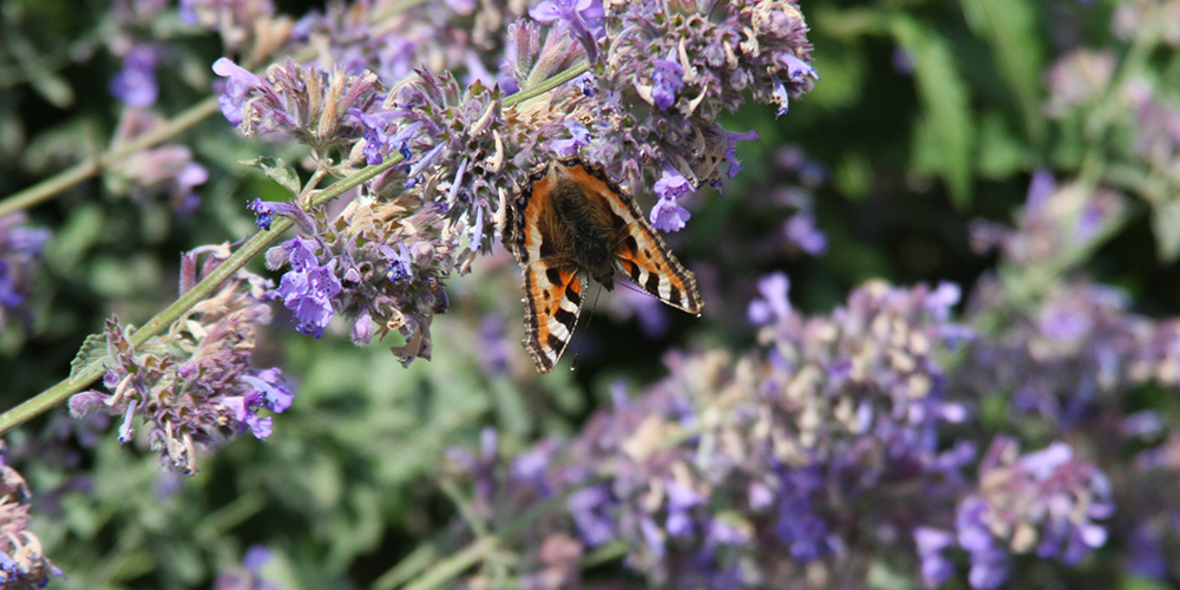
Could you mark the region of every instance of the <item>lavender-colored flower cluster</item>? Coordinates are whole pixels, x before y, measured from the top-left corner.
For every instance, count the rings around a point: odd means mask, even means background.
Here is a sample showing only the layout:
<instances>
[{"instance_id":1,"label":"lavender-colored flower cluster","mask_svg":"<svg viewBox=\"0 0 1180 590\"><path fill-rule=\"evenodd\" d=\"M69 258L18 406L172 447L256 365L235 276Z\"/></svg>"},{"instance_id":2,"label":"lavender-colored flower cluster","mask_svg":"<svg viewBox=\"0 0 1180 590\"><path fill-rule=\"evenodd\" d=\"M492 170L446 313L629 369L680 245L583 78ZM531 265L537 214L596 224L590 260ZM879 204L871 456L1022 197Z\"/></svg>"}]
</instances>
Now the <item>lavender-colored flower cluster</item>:
<instances>
[{"instance_id":1,"label":"lavender-colored flower cluster","mask_svg":"<svg viewBox=\"0 0 1180 590\"><path fill-rule=\"evenodd\" d=\"M21 322L26 330L31 327L32 319L28 312L27 304L29 299L32 276L41 265L41 252L44 244L50 237L50 230L33 228L25 226L26 217L22 212L0 218L0 332L5 330L10 320L15 319Z\"/></svg>"},{"instance_id":2,"label":"lavender-colored flower cluster","mask_svg":"<svg viewBox=\"0 0 1180 590\"><path fill-rule=\"evenodd\" d=\"M1007 579L1011 556L1030 552L1034 547L1040 559L1056 559L1072 567L1093 550L1105 544L1109 531L1092 519L1107 519L1113 512L1110 481L1094 464L1080 460L1067 443L1057 442L1037 452L1020 455L1016 441L1007 437L997 437L979 465L979 489L960 501L955 518L956 541L969 554L971 566L968 579L974 590L991 590L998 587ZM928 587L936 587L947 579L953 571L942 552L951 545L951 533L923 526L913 533L922 559L923 580Z\"/></svg>"},{"instance_id":3,"label":"lavender-colored flower cluster","mask_svg":"<svg viewBox=\"0 0 1180 590\"><path fill-rule=\"evenodd\" d=\"M756 139L756 133L727 133L716 120L721 111L737 109L746 90L759 100L781 104L810 90L816 76L805 60L810 49L801 13L790 2L668 3L661 18L652 3L613 3L605 7L597 1L544 2L530 10L530 18L509 25L508 58L501 68L523 93L587 59L590 73L537 97L506 107L504 92L478 72L478 61L466 60L471 83L465 90L451 73L391 66L381 36L363 32L350 13L335 5L299 25L300 35L333 39L331 54L348 57L329 74L315 66L271 66L265 80L222 58L213 69L229 79L221 99L223 115L246 134L279 130L312 147L323 164L333 147L353 164L401 161L365 186L374 201L351 206L336 220L300 221L306 236L286 243L267 257L272 268L291 265L274 294L296 313L300 331L318 337L336 313L354 322L353 340L368 343L376 321L379 332L400 329L408 343L394 350L404 361L429 356L431 315L446 308L441 281L455 269L465 273L475 253L491 251L490 233L504 227L507 199L522 188L531 170L551 157L581 154L589 161L603 164L625 183L638 187L647 171L661 171L654 189L661 199L651 212L656 227L678 231L691 216L675 200L705 182L719 180L718 163L728 160L730 178L737 173L736 142ZM275 214L306 218L292 207L254 203L263 225ZM401 48L413 56L417 46L412 35ZM434 8L465 15L465 5ZM373 71L393 87L381 98L382 87ZM658 63L652 62L654 46L660 48ZM417 29L400 19L395 27ZM453 55L435 65L454 64Z\"/></svg>"},{"instance_id":4,"label":"lavender-colored flower cluster","mask_svg":"<svg viewBox=\"0 0 1180 590\"><path fill-rule=\"evenodd\" d=\"M442 2L424 2L413 5L386 0L350 3L337 0L329 3L323 12L313 11L299 21L291 33L296 42L318 49L317 61L321 64L339 66L351 74L358 75L367 70L376 74L385 85L393 86L411 76L415 67L434 72L466 70L465 83L481 82L490 87L498 80L493 67L490 71L485 64L488 57L504 47L504 24L523 15L519 2L476 2L472 0L450 0Z\"/></svg>"},{"instance_id":5,"label":"lavender-colored flower cluster","mask_svg":"<svg viewBox=\"0 0 1180 590\"><path fill-rule=\"evenodd\" d=\"M576 554L621 541L628 565L663 586L725 588L794 585L801 587L862 587L869 564L859 558L869 550L915 556L900 531L939 523L971 489L963 474L976 457L969 441L941 448L938 434L969 418L968 408L949 399L942 359L972 334L949 318L959 296L952 285L906 290L873 283L853 293L847 306L826 317L803 318L790 308L785 277L775 274L762 281L762 298L751 304L751 316L763 325L759 347L735 362L721 352L667 357L672 376L630 401L622 390L615 391L615 409L593 417L576 439L559 449L549 441L517 459L505 481L494 481L495 468L472 468L477 493L497 514L515 504L568 492L568 520L544 521L530 537L539 543L530 550ZM526 575L536 589L565 587L579 572L558 572L540 552L528 560L540 568Z\"/></svg>"},{"instance_id":6,"label":"lavender-colored flower cluster","mask_svg":"<svg viewBox=\"0 0 1180 590\"><path fill-rule=\"evenodd\" d=\"M654 190L659 199L650 216L654 226L667 232L682 229L690 214L677 203L678 198L697 189L703 183L720 184L720 163L727 162L727 177L732 178L742 169L736 157L737 142L757 140L757 132L727 132L716 119L724 111L735 111L744 101L743 92L750 91L756 101L777 103L780 115L786 113L788 101L809 92L818 76L808 63L807 25L794 3L778 1L723 3L705 1L609 3L593 44L582 38L592 65L593 93L585 99L575 120L587 128L586 158L605 165L628 186L638 187L658 169ZM578 13L562 14L568 29L575 31ZM588 3L585 13L594 16L596 3ZM522 54L518 52L516 70L521 72ZM594 59L599 45L603 46L601 60Z\"/></svg>"},{"instance_id":7,"label":"lavender-colored flower cluster","mask_svg":"<svg viewBox=\"0 0 1180 590\"><path fill-rule=\"evenodd\" d=\"M431 346L430 327L434 314L445 313L448 303L442 279L455 265L459 239L453 226L446 223L441 208L404 199L385 203L352 203L337 219L328 222L320 212L314 221L292 205L255 203L255 209L262 214L293 215L313 230L269 250L266 263L272 268L290 265L277 288L266 292L269 297L282 300L283 305L294 312L300 332L319 338L336 312L352 320L352 340L359 345L369 344L373 336L399 330L407 343L392 350L406 365L416 358L430 358ZM402 218L407 209L414 209L418 212Z\"/></svg>"},{"instance_id":8,"label":"lavender-colored flower cluster","mask_svg":"<svg viewBox=\"0 0 1180 590\"><path fill-rule=\"evenodd\" d=\"M28 590L45 587L51 577L60 577L64 574L43 555L40 541L36 535L27 529L29 520L27 501L30 495L25 479L16 470L4 463L2 456L6 445L0 440L0 587L9 590Z\"/></svg>"},{"instance_id":9,"label":"lavender-colored flower cluster","mask_svg":"<svg viewBox=\"0 0 1180 590\"><path fill-rule=\"evenodd\" d=\"M272 313L264 298L269 282L240 270L211 296L191 309L168 333L134 349L128 339L128 328L113 318L106 322L104 355L100 357L107 370L102 382L111 394L92 389L72 396L69 403L71 414L77 418L97 409L123 418L118 437L126 444L136 436L135 419L140 418L152 426L147 436L151 449L160 453L161 465L190 475L196 471L197 452L225 439L249 432L264 440L271 432L273 419L258 412L264 408L277 413L289 408L294 398L277 368L258 370L250 366L259 326L269 323ZM182 294L215 269L228 254L227 246L202 248L186 254L182 261ZM203 264L198 262L199 255L206 254Z\"/></svg>"},{"instance_id":10,"label":"lavender-colored flower cluster","mask_svg":"<svg viewBox=\"0 0 1180 590\"><path fill-rule=\"evenodd\" d=\"M361 124L353 111L363 111L374 103L379 84L375 76L366 72L357 77L338 69L330 73L317 66L301 66L289 59L282 65L275 65L269 68L265 79L244 69L224 57L213 64L213 71L227 80L225 93L219 98L223 115L246 135L281 131L310 146L317 156L325 157L332 148L348 147L359 138Z\"/></svg>"}]
</instances>

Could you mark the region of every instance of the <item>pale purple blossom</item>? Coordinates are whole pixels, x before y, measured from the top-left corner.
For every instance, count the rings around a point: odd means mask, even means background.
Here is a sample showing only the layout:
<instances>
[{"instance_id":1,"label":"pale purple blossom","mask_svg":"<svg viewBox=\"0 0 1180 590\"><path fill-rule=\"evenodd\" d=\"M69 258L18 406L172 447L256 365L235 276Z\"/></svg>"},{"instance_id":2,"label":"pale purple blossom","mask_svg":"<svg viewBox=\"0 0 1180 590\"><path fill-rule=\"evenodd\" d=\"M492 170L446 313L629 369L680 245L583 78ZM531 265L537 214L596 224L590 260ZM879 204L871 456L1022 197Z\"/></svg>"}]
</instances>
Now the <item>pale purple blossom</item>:
<instances>
[{"instance_id":1,"label":"pale purple blossom","mask_svg":"<svg viewBox=\"0 0 1180 590\"><path fill-rule=\"evenodd\" d=\"M658 59L653 62L654 70L652 74L652 89L651 94L655 105L662 110L666 110L676 102L678 92L685 84L682 78L685 69L675 60L674 54L668 59Z\"/></svg>"},{"instance_id":2,"label":"pale purple blossom","mask_svg":"<svg viewBox=\"0 0 1180 590\"><path fill-rule=\"evenodd\" d=\"M149 107L156 102L159 90L155 73L157 65L159 52L158 48L152 45L136 45L124 57L123 66L119 73L111 80L110 90L113 95L127 105L139 108Z\"/></svg>"}]
</instances>

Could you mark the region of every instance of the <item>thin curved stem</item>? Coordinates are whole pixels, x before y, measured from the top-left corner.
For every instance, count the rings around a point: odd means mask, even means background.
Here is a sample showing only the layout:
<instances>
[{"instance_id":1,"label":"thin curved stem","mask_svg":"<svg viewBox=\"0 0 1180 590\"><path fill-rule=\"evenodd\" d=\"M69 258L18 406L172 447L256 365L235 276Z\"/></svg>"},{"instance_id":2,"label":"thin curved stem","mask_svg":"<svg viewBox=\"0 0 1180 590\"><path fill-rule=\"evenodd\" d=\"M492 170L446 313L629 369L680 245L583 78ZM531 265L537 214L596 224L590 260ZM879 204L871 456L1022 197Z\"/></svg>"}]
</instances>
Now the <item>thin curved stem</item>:
<instances>
[{"instance_id":1,"label":"thin curved stem","mask_svg":"<svg viewBox=\"0 0 1180 590\"><path fill-rule=\"evenodd\" d=\"M217 97L209 97L173 119L147 133L120 144L98 156L78 164L63 172L33 186L13 194L0 202L0 217L31 207L44 201L80 182L96 175L104 169L135 153L171 138L218 112L219 108Z\"/></svg>"}]
</instances>

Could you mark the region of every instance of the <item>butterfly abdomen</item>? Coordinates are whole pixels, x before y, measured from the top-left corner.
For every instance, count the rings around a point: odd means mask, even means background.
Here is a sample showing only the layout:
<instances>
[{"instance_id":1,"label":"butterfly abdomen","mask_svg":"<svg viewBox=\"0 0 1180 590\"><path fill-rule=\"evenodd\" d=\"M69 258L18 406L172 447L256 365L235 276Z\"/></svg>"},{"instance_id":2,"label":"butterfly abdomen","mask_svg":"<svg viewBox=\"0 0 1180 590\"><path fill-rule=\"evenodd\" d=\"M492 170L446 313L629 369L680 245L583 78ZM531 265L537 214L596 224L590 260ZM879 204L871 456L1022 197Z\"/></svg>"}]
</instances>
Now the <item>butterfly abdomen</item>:
<instances>
[{"instance_id":1,"label":"butterfly abdomen","mask_svg":"<svg viewBox=\"0 0 1180 590\"><path fill-rule=\"evenodd\" d=\"M568 253L575 263L609 291L613 286L614 264L615 254L612 247L613 229L609 213L599 202L585 194L577 184L567 179L563 179L555 184L551 196L556 223L556 233L564 234L560 238L568 247Z\"/></svg>"}]
</instances>

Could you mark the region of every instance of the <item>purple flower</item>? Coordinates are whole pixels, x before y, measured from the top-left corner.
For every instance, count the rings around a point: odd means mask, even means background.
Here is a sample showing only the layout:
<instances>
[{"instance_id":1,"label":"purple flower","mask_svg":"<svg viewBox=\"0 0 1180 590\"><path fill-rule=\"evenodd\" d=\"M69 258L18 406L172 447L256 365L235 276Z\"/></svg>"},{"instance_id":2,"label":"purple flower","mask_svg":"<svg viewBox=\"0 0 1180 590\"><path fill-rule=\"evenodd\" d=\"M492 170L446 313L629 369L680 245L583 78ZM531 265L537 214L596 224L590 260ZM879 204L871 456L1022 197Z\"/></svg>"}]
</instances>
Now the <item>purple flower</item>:
<instances>
[{"instance_id":1,"label":"purple flower","mask_svg":"<svg viewBox=\"0 0 1180 590\"><path fill-rule=\"evenodd\" d=\"M221 399L220 403L231 411L235 420L242 424L246 425L256 438L264 440L271 434L273 422L271 417L260 417L254 410L261 405L260 396L254 394L244 396L228 396Z\"/></svg>"},{"instance_id":2,"label":"purple flower","mask_svg":"<svg viewBox=\"0 0 1180 590\"><path fill-rule=\"evenodd\" d=\"M243 559L243 566L252 573L257 574L272 557L272 552L268 547L257 545L253 545L248 548Z\"/></svg>"},{"instance_id":3,"label":"purple flower","mask_svg":"<svg viewBox=\"0 0 1180 590\"><path fill-rule=\"evenodd\" d=\"M110 82L110 91L114 96L129 106L143 108L150 106L156 102L158 95L158 88L155 72L158 56L156 47L149 45L139 45L132 48L125 56L122 69Z\"/></svg>"},{"instance_id":4,"label":"purple flower","mask_svg":"<svg viewBox=\"0 0 1180 590\"><path fill-rule=\"evenodd\" d=\"M247 208L256 214L256 224L260 229L269 230L275 216L285 217L296 221L302 230L310 234L315 233L315 224L307 213L293 201L273 202L265 201L257 198L248 204Z\"/></svg>"},{"instance_id":5,"label":"purple flower","mask_svg":"<svg viewBox=\"0 0 1180 590\"><path fill-rule=\"evenodd\" d=\"M684 71L683 67L675 60L676 56L672 54L668 59L658 59L653 62L654 70L652 74L652 89L651 93L654 104L662 110L666 110L676 102L676 94L685 84L682 78Z\"/></svg>"},{"instance_id":6,"label":"purple flower","mask_svg":"<svg viewBox=\"0 0 1180 590\"><path fill-rule=\"evenodd\" d=\"M1026 207L1031 210L1038 210L1043 207L1049 197L1056 189L1056 182L1051 172L1043 168L1038 168L1034 173L1031 179L1026 199Z\"/></svg>"},{"instance_id":7,"label":"purple flower","mask_svg":"<svg viewBox=\"0 0 1180 590\"><path fill-rule=\"evenodd\" d=\"M580 43L585 51L589 62L593 64L598 62L598 47L597 40L605 35L603 24L604 11L600 0L545 0L529 10L529 16L540 23L548 23L560 20L569 31L570 35Z\"/></svg>"},{"instance_id":8,"label":"purple flower","mask_svg":"<svg viewBox=\"0 0 1180 590\"><path fill-rule=\"evenodd\" d=\"M944 281L939 283L936 289L930 293L924 302L924 308L938 321L944 322L950 319L952 309L961 299L961 289L958 284L948 281Z\"/></svg>"},{"instance_id":9,"label":"purple flower","mask_svg":"<svg viewBox=\"0 0 1180 590\"><path fill-rule=\"evenodd\" d=\"M277 584L261 579L261 571L273 557L273 551L265 546L253 545L247 549L240 566L219 572L212 590L281 590Z\"/></svg>"},{"instance_id":10,"label":"purple flower","mask_svg":"<svg viewBox=\"0 0 1180 590\"><path fill-rule=\"evenodd\" d=\"M26 227L22 225L28 219L24 213L16 213L0 218L0 334L4 331L6 320L13 314L27 327L31 327L32 318L23 306L27 302L32 280L41 263L41 253L44 244L51 235L47 229Z\"/></svg>"},{"instance_id":11,"label":"purple flower","mask_svg":"<svg viewBox=\"0 0 1180 590\"><path fill-rule=\"evenodd\" d=\"M920 568L923 584L928 588L936 588L948 579L954 572L953 563L945 557L944 552L954 542L954 537L951 533L935 528L923 526L919 526L914 529L913 536L921 564Z\"/></svg>"},{"instance_id":12,"label":"purple flower","mask_svg":"<svg viewBox=\"0 0 1180 590\"><path fill-rule=\"evenodd\" d=\"M242 375L241 380L263 395L264 404L268 409L280 414L292 405L294 394L287 386L279 368L271 368L260 371L255 375Z\"/></svg>"},{"instance_id":13,"label":"purple flower","mask_svg":"<svg viewBox=\"0 0 1180 590\"><path fill-rule=\"evenodd\" d=\"M243 122L242 111L249 93L254 90L263 87L265 83L260 77L246 70L227 58L223 57L213 63L212 70L219 76L228 78L224 93L218 97L223 115L231 125L238 126Z\"/></svg>"},{"instance_id":14,"label":"purple flower","mask_svg":"<svg viewBox=\"0 0 1180 590\"><path fill-rule=\"evenodd\" d=\"M413 261L407 248L404 243L398 242L396 250L388 246L383 246L380 248L385 257L387 264L386 276L389 281L394 282L405 280L412 279L414 275L413 270Z\"/></svg>"},{"instance_id":15,"label":"purple flower","mask_svg":"<svg viewBox=\"0 0 1180 590\"><path fill-rule=\"evenodd\" d=\"M776 118L780 117L788 113L790 96L787 88L777 76L773 76L773 100L778 106L776 113Z\"/></svg>"},{"instance_id":16,"label":"purple flower","mask_svg":"<svg viewBox=\"0 0 1180 590\"><path fill-rule=\"evenodd\" d=\"M816 219L814 214L809 211L797 211L784 226L784 233L789 241L811 256L818 256L824 253L827 247L826 235L815 227Z\"/></svg>"},{"instance_id":17,"label":"purple flower","mask_svg":"<svg viewBox=\"0 0 1180 590\"><path fill-rule=\"evenodd\" d=\"M63 573L44 556L40 539L28 527L30 516L28 502L30 498L29 487L22 475L6 463L0 455L0 532L4 537L0 545L0 587L7 589L28 589L45 587L51 577L62 577ZM6 451L6 445L0 440L0 454Z\"/></svg>"},{"instance_id":18,"label":"purple flower","mask_svg":"<svg viewBox=\"0 0 1180 590\"><path fill-rule=\"evenodd\" d=\"M667 518L665 527L669 535L677 537L684 537L690 535L694 532L693 519L690 510L704 502L704 498L692 489L681 485L672 480L668 480L665 485L667 496Z\"/></svg>"},{"instance_id":19,"label":"purple flower","mask_svg":"<svg viewBox=\"0 0 1180 590\"><path fill-rule=\"evenodd\" d=\"M560 139L549 141L550 149L560 157L566 157L574 155L578 152L580 148L589 144L590 138L590 132L585 126L574 120L566 120L561 123L569 130L571 136L567 139Z\"/></svg>"},{"instance_id":20,"label":"purple flower","mask_svg":"<svg viewBox=\"0 0 1180 590\"><path fill-rule=\"evenodd\" d=\"M297 237L284 244L282 248L289 249L289 263L292 269L283 275L279 287L269 293L272 298L282 299L285 307L293 311L300 323L297 330L301 333L320 338L333 315L332 299L341 293L342 285L335 273L338 260L333 259L326 265L320 266L308 240Z\"/></svg>"},{"instance_id":21,"label":"purple flower","mask_svg":"<svg viewBox=\"0 0 1180 590\"><path fill-rule=\"evenodd\" d=\"M1167 581L1169 567L1168 558L1161 543L1161 534L1151 522L1141 522L1131 534L1129 541L1130 562L1128 569L1135 575L1159 582Z\"/></svg>"},{"instance_id":22,"label":"purple flower","mask_svg":"<svg viewBox=\"0 0 1180 590\"><path fill-rule=\"evenodd\" d=\"M734 132L726 131L726 143L725 156L728 166L727 172L728 178L732 179L745 168L741 166L736 154L737 145L738 141L758 141L759 135L754 129L746 132Z\"/></svg>"},{"instance_id":23,"label":"purple flower","mask_svg":"<svg viewBox=\"0 0 1180 590\"><path fill-rule=\"evenodd\" d=\"M691 218L691 213L673 200L662 198L653 206L650 216L651 225L659 230L667 232L677 232L684 228L687 220Z\"/></svg>"},{"instance_id":24,"label":"purple flower","mask_svg":"<svg viewBox=\"0 0 1180 590\"><path fill-rule=\"evenodd\" d=\"M12 275L11 266L8 262L0 260L0 305L10 308L15 308L21 305L25 300L25 295L18 290L15 278Z\"/></svg>"},{"instance_id":25,"label":"purple flower","mask_svg":"<svg viewBox=\"0 0 1180 590\"><path fill-rule=\"evenodd\" d=\"M579 534L587 545L595 547L605 544L615 537L615 522L610 514L610 510L613 503L607 490L604 486L592 486L573 493L566 501L566 506L573 518Z\"/></svg>"},{"instance_id":26,"label":"purple flower","mask_svg":"<svg viewBox=\"0 0 1180 590\"><path fill-rule=\"evenodd\" d=\"M691 213L676 203L676 199L693 191L692 185L684 176L673 170L665 169L661 177L655 184L653 188L659 199L650 214L650 221L657 230L674 232L683 229L687 220L691 218Z\"/></svg>"},{"instance_id":27,"label":"purple flower","mask_svg":"<svg viewBox=\"0 0 1180 590\"><path fill-rule=\"evenodd\" d=\"M661 177L653 186L653 191L662 199L673 201L693 191L692 184L682 175L678 172L665 168Z\"/></svg>"},{"instance_id":28,"label":"purple flower","mask_svg":"<svg viewBox=\"0 0 1180 590\"><path fill-rule=\"evenodd\" d=\"M777 272L758 280L758 290L763 298L751 301L747 313L747 317L751 324L758 326L776 322L785 322L792 314L791 305L788 298L790 283L788 277L783 273Z\"/></svg>"}]
</instances>

